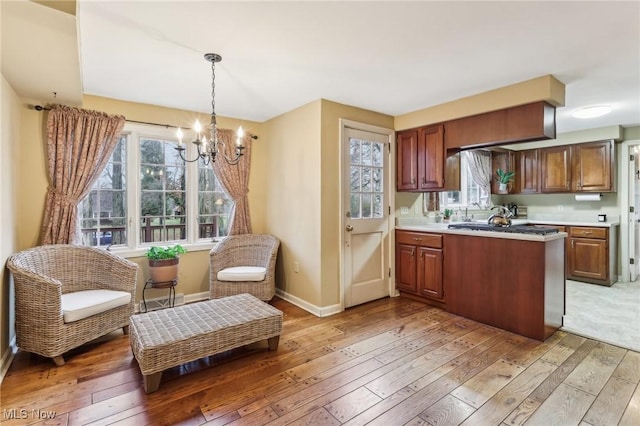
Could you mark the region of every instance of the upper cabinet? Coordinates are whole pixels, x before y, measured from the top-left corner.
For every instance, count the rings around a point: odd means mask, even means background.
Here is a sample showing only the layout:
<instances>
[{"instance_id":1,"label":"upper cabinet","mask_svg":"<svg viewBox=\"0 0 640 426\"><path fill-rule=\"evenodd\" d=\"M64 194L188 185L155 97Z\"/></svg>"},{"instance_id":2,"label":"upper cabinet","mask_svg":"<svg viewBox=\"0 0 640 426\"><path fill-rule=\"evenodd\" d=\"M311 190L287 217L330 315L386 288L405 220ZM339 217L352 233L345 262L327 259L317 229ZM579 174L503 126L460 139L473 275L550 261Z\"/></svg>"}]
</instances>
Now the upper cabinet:
<instances>
[{"instance_id":1,"label":"upper cabinet","mask_svg":"<svg viewBox=\"0 0 640 426\"><path fill-rule=\"evenodd\" d=\"M418 166L418 189L427 191L444 188L445 177L444 172L445 163L444 146L444 125L438 125L419 129L418 140L417 158Z\"/></svg>"},{"instance_id":2,"label":"upper cabinet","mask_svg":"<svg viewBox=\"0 0 640 426\"><path fill-rule=\"evenodd\" d=\"M397 132L397 191L416 191L455 190L459 189L459 183L460 161L458 152L450 151L446 153L444 145L444 125L441 124Z\"/></svg>"},{"instance_id":3,"label":"upper cabinet","mask_svg":"<svg viewBox=\"0 0 640 426\"><path fill-rule=\"evenodd\" d=\"M515 184L509 188L508 193L529 194L541 193L594 192L615 192L615 146L613 140L600 141L570 145L556 146L518 151L509 151L511 156L503 151L499 152L493 152L493 167L494 181L496 169L500 166L504 170L515 170ZM492 193L500 194L494 185Z\"/></svg>"},{"instance_id":4,"label":"upper cabinet","mask_svg":"<svg viewBox=\"0 0 640 426\"><path fill-rule=\"evenodd\" d=\"M552 147L543 148L539 150L540 156L541 185L540 189L542 193L548 193L571 192L571 165L570 146L556 146Z\"/></svg>"},{"instance_id":5,"label":"upper cabinet","mask_svg":"<svg viewBox=\"0 0 640 426\"><path fill-rule=\"evenodd\" d=\"M572 160L572 192L605 192L614 191L615 182L614 149L614 142L611 140L576 145L572 146L571 154Z\"/></svg>"},{"instance_id":6,"label":"upper cabinet","mask_svg":"<svg viewBox=\"0 0 640 426\"><path fill-rule=\"evenodd\" d=\"M417 159L418 147L418 130L409 130L397 133L397 147L396 151L397 159L397 190L402 191L409 191L418 189L417 183L418 179L417 167L418 163Z\"/></svg>"},{"instance_id":7,"label":"upper cabinet","mask_svg":"<svg viewBox=\"0 0 640 426\"><path fill-rule=\"evenodd\" d=\"M607 140L594 142L545 148L540 149L541 192L546 193L573 192L615 192L615 185L614 140Z\"/></svg>"},{"instance_id":8,"label":"upper cabinet","mask_svg":"<svg viewBox=\"0 0 640 426\"><path fill-rule=\"evenodd\" d=\"M483 147L507 144L511 143L551 139L555 138L555 108L543 101L504 109L453 120L445 123L445 145L447 149Z\"/></svg>"},{"instance_id":9,"label":"upper cabinet","mask_svg":"<svg viewBox=\"0 0 640 426\"><path fill-rule=\"evenodd\" d=\"M515 156L516 158L515 193L526 194L534 194L540 192L539 167L539 162L538 158L539 154L539 149L531 149L529 150L518 151Z\"/></svg>"},{"instance_id":10,"label":"upper cabinet","mask_svg":"<svg viewBox=\"0 0 640 426\"><path fill-rule=\"evenodd\" d=\"M427 126L397 132L397 191L453 191L460 189L460 150L475 147L486 147L513 143L555 138L555 108L547 103L541 101L530 104L513 107Z\"/></svg>"}]
</instances>

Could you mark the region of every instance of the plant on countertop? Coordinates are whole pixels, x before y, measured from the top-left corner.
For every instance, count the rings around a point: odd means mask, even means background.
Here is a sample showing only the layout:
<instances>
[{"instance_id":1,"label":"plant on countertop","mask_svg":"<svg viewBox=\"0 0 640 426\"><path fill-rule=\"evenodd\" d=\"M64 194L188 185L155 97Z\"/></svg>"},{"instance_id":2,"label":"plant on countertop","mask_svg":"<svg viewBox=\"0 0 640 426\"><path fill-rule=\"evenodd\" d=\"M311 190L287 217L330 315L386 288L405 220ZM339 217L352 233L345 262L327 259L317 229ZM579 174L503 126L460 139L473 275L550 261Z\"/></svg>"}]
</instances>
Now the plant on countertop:
<instances>
[{"instance_id":1,"label":"plant on countertop","mask_svg":"<svg viewBox=\"0 0 640 426\"><path fill-rule=\"evenodd\" d=\"M505 172L501 169L499 167L496 172L496 173L498 177L498 182L504 184L506 184L510 182L513 178L515 174L515 172L513 171Z\"/></svg>"},{"instance_id":2,"label":"plant on countertop","mask_svg":"<svg viewBox=\"0 0 640 426\"><path fill-rule=\"evenodd\" d=\"M448 218L453 215L453 209L449 209L445 208L443 212L443 214L444 218Z\"/></svg>"},{"instance_id":3,"label":"plant on countertop","mask_svg":"<svg viewBox=\"0 0 640 426\"><path fill-rule=\"evenodd\" d=\"M181 246L182 245L176 244L177 245L165 247L153 246L148 249L146 255L149 260L160 260L173 259L178 258L180 254L184 254L188 251Z\"/></svg>"}]
</instances>

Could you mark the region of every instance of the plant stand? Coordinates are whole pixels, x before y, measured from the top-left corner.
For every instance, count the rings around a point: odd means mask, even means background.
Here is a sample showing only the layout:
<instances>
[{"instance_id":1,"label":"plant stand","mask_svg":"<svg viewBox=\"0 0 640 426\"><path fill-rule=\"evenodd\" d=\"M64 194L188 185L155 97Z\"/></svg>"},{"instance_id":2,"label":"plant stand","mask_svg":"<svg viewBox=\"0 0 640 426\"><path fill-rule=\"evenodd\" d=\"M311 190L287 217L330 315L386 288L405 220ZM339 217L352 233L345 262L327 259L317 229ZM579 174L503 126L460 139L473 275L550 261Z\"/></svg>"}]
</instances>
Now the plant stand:
<instances>
[{"instance_id":1,"label":"plant stand","mask_svg":"<svg viewBox=\"0 0 640 426\"><path fill-rule=\"evenodd\" d=\"M144 311L143 312L147 313L147 305L145 295L146 289L151 288L160 289L167 288L169 289L168 306L170 308L174 307L175 303L175 287L177 284L177 279L172 280L168 281L159 282L155 282L151 279L148 279L145 283L142 294L142 298L144 307Z\"/></svg>"}]
</instances>

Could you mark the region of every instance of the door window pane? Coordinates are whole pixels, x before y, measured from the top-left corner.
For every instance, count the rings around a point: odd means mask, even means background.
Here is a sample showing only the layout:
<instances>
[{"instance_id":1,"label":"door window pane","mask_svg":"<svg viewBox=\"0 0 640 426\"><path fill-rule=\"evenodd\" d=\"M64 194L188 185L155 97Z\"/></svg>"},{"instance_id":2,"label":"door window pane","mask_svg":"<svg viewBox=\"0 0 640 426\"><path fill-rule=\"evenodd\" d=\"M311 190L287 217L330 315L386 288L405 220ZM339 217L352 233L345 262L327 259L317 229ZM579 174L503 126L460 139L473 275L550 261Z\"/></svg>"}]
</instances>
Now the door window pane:
<instances>
[{"instance_id":1,"label":"door window pane","mask_svg":"<svg viewBox=\"0 0 640 426\"><path fill-rule=\"evenodd\" d=\"M351 219L366 218L379 218L383 217L383 205L384 201L383 190L383 160L384 144L376 142L367 141L351 138L349 142L350 144L351 160L350 172L351 180L350 188L351 212Z\"/></svg>"}]
</instances>

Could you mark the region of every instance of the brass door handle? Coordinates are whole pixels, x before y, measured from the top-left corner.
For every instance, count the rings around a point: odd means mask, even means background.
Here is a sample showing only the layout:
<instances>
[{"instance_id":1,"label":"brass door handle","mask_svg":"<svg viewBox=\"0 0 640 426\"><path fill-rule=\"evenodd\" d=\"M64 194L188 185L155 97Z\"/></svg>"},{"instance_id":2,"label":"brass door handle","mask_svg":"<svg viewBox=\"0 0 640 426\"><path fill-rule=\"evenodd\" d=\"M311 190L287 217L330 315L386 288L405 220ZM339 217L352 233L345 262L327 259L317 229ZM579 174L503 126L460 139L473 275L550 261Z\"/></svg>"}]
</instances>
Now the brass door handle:
<instances>
[{"instance_id":1,"label":"brass door handle","mask_svg":"<svg viewBox=\"0 0 640 426\"><path fill-rule=\"evenodd\" d=\"M350 225L346 225L346 230L347 232L351 232L353 229L354 228Z\"/></svg>"}]
</instances>

